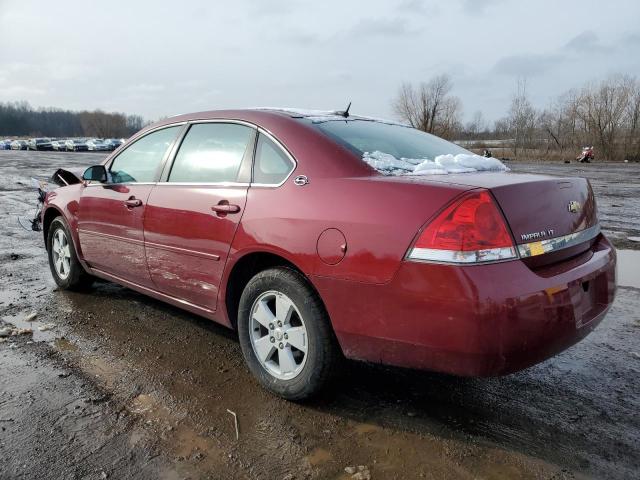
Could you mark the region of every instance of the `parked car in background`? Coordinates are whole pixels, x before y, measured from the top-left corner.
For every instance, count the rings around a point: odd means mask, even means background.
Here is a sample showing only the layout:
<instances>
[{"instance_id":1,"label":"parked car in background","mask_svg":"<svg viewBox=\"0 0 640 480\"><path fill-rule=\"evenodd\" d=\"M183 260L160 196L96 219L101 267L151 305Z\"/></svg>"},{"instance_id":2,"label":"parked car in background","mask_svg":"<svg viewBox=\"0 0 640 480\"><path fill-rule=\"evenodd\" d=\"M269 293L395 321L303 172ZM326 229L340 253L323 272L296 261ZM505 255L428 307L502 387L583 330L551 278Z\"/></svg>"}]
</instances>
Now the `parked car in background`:
<instances>
[{"instance_id":1,"label":"parked car in background","mask_svg":"<svg viewBox=\"0 0 640 480\"><path fill-rule=\"evenodd\" d=\"M76 152L79 151L87 151L88 147L86 141L83 139L71 139L66 141L66 151L72 151Z\"/></svg>"},{"instance_id":2,"label":"parked car in background","mask_svg":"<svg viewBox=\"0 0 640 480\"><path fill-rule=\"evenodd\" d=\"M86 141L88 151L106 151L110 150L108 146L108 145L105 144L103 140L99 139L90 139Z\"/></svg>"},{"instance_id":3,"label":"parked car in background","mask_svg":"<svg viewBox=\"0 0 640 480\"><path fill-rule=\"evenodd\" d=\"M11 149L11 145L12 141L9 139L4 139L6 140L0 140L0 150L7 150Z\"/></svg>"},{"instance_id":4,"label":"parked car in background","mask_svg":"<svg viewBox=\"0 0 640 480\"><path fill-rule=\"evenodd\" d=\"M28 142L25 140L14 140L11 144L11 149L14 150L27 150L28 148Z\"/></svg>"},{"instance_id":5,"label":"parked car in background","mask_svg":"<svg viewBox=\"0 0 640 480\"><path fill-rule=\"evenodd\" d=\"M38 150L49 151L53 150L50 138L33 138L28 141L28 146L29 150Z\"/></svg>"},{"instance_id":6,"label":"parked car in background","mask_svg":"<svg viewBox=\"0 0 640 480\"><path fill-rule=\"evenodd\" d=\"M57 139L59 140L54 140L51 142L53 150L58 151L66 151L66 140L64 139Z\"/></svg>"},{"instance_id":7,"label":"parked car in background","mask_svg":"<svg viewBox=\"0 0 640 480\"><path fill-rule=\"evenodd\" d=\"M600 228L594 194L587 179L511 173L498 159L481 157L452 143L409 127L341 112L240 110L203 112L169 118L144 129L98 165L88 168L77 181L47 194L41 221L53 279L62 289L87 288L97 276L115 282L236 329L247 366L264 387L288 399L300 400L316 393L338 369L341 357L469 376L503 375L534 365L580 341L600 323L611 306L616 289L616 252Z\"/></svg>"},{"instance_id":8,"label":"parked car in background","mask_svg":"<svg viewBox=\"0 0 640 480\"><path fill-rule=\"evenodd\" d=\"M112 151L114 150L123 144L123 141L120 139L111 138L113 139L107 139L103 142L108 146L108 149Z\"/></svg>"}]
</instances>

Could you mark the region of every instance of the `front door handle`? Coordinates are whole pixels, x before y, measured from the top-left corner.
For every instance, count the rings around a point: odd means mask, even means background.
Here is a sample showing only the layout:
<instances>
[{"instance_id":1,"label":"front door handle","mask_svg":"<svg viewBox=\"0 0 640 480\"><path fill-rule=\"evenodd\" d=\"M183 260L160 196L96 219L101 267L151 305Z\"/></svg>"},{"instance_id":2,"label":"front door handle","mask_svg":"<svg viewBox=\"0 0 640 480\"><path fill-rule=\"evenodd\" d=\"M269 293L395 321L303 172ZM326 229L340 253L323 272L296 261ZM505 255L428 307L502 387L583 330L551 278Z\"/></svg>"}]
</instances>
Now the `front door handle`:
<instances>
[{"instance_id":1,"label":"front door handle","mask_svg":"<svg viewBox=\"0 0 640 480\"><path fill-rule=\"evenodd\" d=\"M240 212L240 206L234 204L230 204L224 200L218 204L211 207L212 211L216 212L217 216L225 216L228 214L232 214Z\"/></svg>"},{"instance_id":2,"label":"front door handle","mask_svg":"<svg viewBox=\"0 0 640 480\"><path fill-rule=\"evenodd\" d=\"M135 207L139 207L143 204L142 200L132 197L128 199L124 202L125 206L130 209Z\"/></svg>"}]
</instances>

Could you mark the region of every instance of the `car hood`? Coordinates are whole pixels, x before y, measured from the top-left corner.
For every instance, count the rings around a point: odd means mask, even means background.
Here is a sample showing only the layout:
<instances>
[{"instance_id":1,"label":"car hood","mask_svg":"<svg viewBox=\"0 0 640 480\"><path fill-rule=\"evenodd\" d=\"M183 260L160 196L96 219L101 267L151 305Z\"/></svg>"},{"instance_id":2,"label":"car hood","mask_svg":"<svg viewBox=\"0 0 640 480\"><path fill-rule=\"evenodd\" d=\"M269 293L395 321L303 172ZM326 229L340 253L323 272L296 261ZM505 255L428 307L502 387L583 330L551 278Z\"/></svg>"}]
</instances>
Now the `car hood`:
<instances>
[{"instance_id":1,"label":"car hood","mask_svg":"<svg viewBox=\"0 0 640 480\"><path fill-rule=\"evenodd\" d=\"M60 186L66 186L74 184L82 183L82 176L86 168L74 168L68 169L64 168L60 168L55 171L51 178L51 181Z\"/></svg>"}]
</instances>

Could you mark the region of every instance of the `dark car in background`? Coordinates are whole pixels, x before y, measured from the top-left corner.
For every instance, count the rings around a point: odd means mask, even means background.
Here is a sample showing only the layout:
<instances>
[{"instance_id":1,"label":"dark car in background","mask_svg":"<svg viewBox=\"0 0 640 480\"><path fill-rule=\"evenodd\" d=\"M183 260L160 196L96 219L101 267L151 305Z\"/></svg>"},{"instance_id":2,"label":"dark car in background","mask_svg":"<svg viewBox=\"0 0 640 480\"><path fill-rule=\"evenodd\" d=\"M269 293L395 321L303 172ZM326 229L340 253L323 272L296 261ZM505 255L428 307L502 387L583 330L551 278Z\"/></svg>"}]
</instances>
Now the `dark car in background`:
<instances>
[{"instance_id":1,"label":"dark car in background","mask_svg":"<svg viewBox=\"0 0 640 480\"><path fill-rule=\"evenodd\" d=\"M0 140L0 150L7 150L11 149L11 140L7 139L5 140Z\"/></svg>"},{"instance_id":2,"label":"dark car in background","mask_svg":"<svg viewBox=\"0 0 640 480\"><path fill-rule=\"evenodd\" d=\"M33 150L52 151L53 147L51 141L51 139L47 138L33 138L28 141L28 149Z\"/></svg>"},{"instance_id":3,"label":"dark car in background","mask_svg":"<svg viewBox=\"0 0 640 480\"><path fill-rule=\"evenodd\" d=\"M108 139L104 140L105 145L107 145L108 149L112 151L116 149L122 145L123 141L120 139L110 138L112 139Z\"/></svg>"}]
</instances>

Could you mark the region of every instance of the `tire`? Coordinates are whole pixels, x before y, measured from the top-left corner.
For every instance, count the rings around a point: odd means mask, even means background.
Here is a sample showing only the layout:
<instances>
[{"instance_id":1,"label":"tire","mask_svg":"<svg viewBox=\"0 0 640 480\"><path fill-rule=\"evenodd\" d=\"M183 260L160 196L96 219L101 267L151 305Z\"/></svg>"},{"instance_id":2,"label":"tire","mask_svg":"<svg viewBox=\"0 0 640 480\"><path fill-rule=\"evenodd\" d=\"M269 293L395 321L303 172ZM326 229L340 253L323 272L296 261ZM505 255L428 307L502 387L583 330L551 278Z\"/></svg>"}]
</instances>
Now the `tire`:
<instances>
[{"instance_id":1,"label":"tire","mask_svg":"<svg viewBox=\"0 0 640 480\"><path fill-rule=\"evenodd\" d=\"M66 223L61 216L57 216L50 224L47 237L47 247L50 270L56 283L61 289L70 290L83 290L88 288L93 284L94 278L86 272L80 263L77 257L70 232Z\"/></svg>"},{"instance_id":2,"label":"tire","mask_svg":"<svg viewBox=\"0 0 640 480\"><path fill-rule=\"evenodd\" d=\"M240 345L246 362L251 372L266 389L288 400L297 401L308 399L320 392L336 371L341 358L339 348L323 303L301 274L288 268L271 268L258 273L248 282L241 296L238 314L238 330Z\"/></svg>"}]
</instances>

